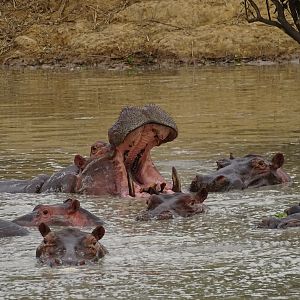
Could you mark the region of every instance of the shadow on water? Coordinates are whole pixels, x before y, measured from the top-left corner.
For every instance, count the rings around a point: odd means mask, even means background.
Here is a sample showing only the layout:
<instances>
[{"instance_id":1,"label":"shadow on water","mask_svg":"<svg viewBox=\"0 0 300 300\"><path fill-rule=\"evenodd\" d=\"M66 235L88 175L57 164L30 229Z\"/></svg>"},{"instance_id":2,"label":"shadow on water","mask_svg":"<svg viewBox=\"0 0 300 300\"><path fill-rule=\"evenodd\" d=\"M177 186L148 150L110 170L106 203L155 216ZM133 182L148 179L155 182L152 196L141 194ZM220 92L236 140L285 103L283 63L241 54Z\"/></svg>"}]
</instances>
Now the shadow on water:
<instances>
[{"instance_id":1,"label":"shadow on water","mask_svg":"<svg viewBox=\"0 0 300 300\"><path fill-rule=\"evenodd\" d=\"M300 107L299 94L300 69L296 66L288 66L242 67L210 67L197 70L189 69L156 72L103 73L93 70L68 72L42 71L2 71L0 82L2 92L0 96L0 178L29 178L40 173L50 173L72 162L74 154L88 155L90 144L99 139L107 140L107 130L116 119L121 108L127 105L142 105L148 103L157 103L172 115L179 127L179 136L175 141L153 150L153 156L158 167L165 176L170 179L172 165L177 166L185 190L196 172L207 174L214 169L216 160L233 152L237 157L253 152L271 157L275 152L284 152L286 159L285 168L293 178L292 186L279 186L235 192L210 194L206 201L210 208L207 214L185 219L180 218L168 221L140 223L134 220L135 215L145 206L143 201L110 197L77 196L83 207L105 219L107 232L102 242L111 253L95 266L53 269L37 265L35 258L35 249L41 240L40 234L33 228L29 236L0 239L0 297L4 299L38 299L42 298L61 299L128 299L200 299L204 298L251 299L299 299L299 230L258 230L255 225L263 216L272 215L288 206L299 202L300 181L299 120ZM0 194L0 217L10 220L41 203L53 204L65 200L67 195L60 194L31 195Z\"/></svg>"}]
</instances>

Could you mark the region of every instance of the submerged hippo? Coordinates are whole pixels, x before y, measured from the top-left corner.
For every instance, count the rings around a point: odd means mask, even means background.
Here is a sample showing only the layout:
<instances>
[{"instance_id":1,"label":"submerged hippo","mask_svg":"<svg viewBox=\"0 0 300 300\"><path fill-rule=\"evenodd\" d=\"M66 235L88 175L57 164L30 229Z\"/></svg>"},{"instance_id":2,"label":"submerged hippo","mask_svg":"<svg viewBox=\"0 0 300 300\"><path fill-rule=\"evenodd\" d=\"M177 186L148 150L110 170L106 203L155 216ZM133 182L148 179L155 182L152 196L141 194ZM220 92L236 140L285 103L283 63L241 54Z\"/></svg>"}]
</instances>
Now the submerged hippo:
<instances>
[{"instance_id":1,"label":"submerged hippo","mask_svg":"<svg viewBox=\"0 0 300 300\"><path fill-rule=\"evenodd\" d=\"M62 170L48 177L44 175L43 182L39 182L35 189L27 188L38 179L28 180L0 181L0 192L34 192L38 193L45 192L57 192L80 193L99 195L109 194L123 196L139 196L148 191L149 187L156 186L158 191L170 192L172 188L171 184L167 182L155 167L150 155L150 151L154 147L173 140L177 137L178 132L176 124L170 116L157 105L146 105L143 107L127 107L122 110L118 119L112 127L108 131L109 143L99 141L92 145L90 155L87 159L79 155L75 156L73 165ZM176 192L176 186L172 189Z\"/></svg>"},{"instance_id":2,"label":"submerged hippo","mask_svg":"<svg viewBox=\"0 0 300 300\"><path fill-rule=\"evenodd\" d=\"M28 230L13 222L0 219L0 238L6 237L17 236L24 236L28 234L29 234L29 232Z\"/></svg>"},{"instance_id":3,"label":"submerged hippo","mask_svg":"<svg viewBox=\"0 0 300 300\"><path fill-rule=\"evenodd\" d=\"M108 252L105 247L98 242L105 234L105 230L102 225L98 225L91 233L87 233L75 228L65 228L56 232L52 231L46 224L42 223L39 226L39 231L44 238L40 245L37 247L36 256L41 263L50 265L50 267L64 265L83 265L89 262L95 262L106 255Z\"/></svg>"},{"instance_id":4,"label":"submerged hippo","mask_svg":"<svg viewBox=\"0 0 300 300\"><path fill-rule=\"evenodd\" d=\"M280 228L282 229L290 227L299 227L300 225L300 213L294 213L296 214L287 215L289 216L283 218L271 217L267 217L262 219L258 225L258 228L267 228L271 229Z\"/></svg>"},{"instance_id":5,"label":"submerged hippo","mask_svg":"<svg viewBox=\"0 0 300 300\"><path fill-rule=\"evenodd\" d=\"M277 153L272 158L271 162L262 156L252 154L239 158L234 158L231 154L229 159L222 159L217 161L217 171L210 175L196 175L196 176L191 183L190 187L190 191L195 192L205 187L210 192L228 191L234 189L243 189L253 187L258 187L279 184L292 181L291 180L288 174L281 168L284 162L284 157L282 153Z\"/></svg>"},{"instance_id":6,"label":"submerged hippo","mask_svg":"<svg viewBox=\"0 0 300 300\"><path fill-rule=\"evenodd\" d=\"M194 195L187 193L178 192L170 195L165 194L155 195L151 195L147 201L147 209L139 214L136 218L136 220L141 221L147 221L151 219L156 219L160 220L165 219L169 219L173 218L177 216L185 217L189 217L196 214L206 212L208 208L203 202L207 197L208 193L206 189L203 189Z\"/></svg>"},{"instance_id":7,"label":"submerged hippo","mask_svg":"<svg viewBox=\"0 0 300 300\"><path fill-rule=\"evenodd\" d=\"M103 225L103 221L99 218L93 214L86 210L80 207L80 203L77 199L73 199L69 198L61 204L49 205L38 205L34 208L32 212L17 218L13 222L22 226L37 226L42 223L45 223L46 225L69 226L78 226L82 227L89 226Z\"/></svg>"},{"instance_id":8,"label":"submerged hippo","mask_svg":"<svg viewBox=\"0 0 300 300\"><path fill-rule=\"evenodd\" d=\"M295 213L300 213L300 204L296 205L294 205L289 208L285 209L284 212L288 215L297 214Z\"/></svg>"}]
</instances>

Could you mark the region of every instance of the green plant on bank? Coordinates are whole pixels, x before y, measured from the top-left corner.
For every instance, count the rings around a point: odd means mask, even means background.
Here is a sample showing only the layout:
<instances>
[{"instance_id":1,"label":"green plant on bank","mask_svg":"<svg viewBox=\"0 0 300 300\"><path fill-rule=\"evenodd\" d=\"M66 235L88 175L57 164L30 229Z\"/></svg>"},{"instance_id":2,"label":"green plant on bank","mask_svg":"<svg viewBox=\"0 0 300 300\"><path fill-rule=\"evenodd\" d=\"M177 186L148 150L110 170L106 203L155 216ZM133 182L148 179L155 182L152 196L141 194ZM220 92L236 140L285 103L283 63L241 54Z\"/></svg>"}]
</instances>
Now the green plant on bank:
<instances>
[{"instance_id":1,"label":"green plant on bank","mask_svg":"<svg viewBox=\"0 0 300 300\"><path fill-rule=\"evenodd\" d=\"M134 59L133 56L129 55L127 58L127 62L130 66L131 65L134 63Z\"/></svg>"}]
</instances>

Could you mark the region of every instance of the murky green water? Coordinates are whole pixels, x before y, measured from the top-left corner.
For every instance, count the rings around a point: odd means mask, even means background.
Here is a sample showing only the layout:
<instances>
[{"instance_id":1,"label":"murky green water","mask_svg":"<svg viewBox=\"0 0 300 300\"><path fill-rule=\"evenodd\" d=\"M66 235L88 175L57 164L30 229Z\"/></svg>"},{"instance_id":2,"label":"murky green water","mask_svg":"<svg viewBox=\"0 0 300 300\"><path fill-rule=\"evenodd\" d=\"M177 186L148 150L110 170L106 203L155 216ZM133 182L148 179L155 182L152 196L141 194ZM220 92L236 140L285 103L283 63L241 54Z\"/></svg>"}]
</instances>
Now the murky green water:
<instances>
[{"instance_id":1,"label":"murky green water","mask_svg":"<svg viewBox=\"0 0 300 300\"><path fill-rule=\"evenodd\" d=\"M110 252L99 264L92 266L53 269L36 265L35 249L42 239L35 228L28 237L5 238L0 240L0 299L217 299L298 299L300 291L300 229L277 230L259 230L255 228L256 222L266 215L271 215L289 206L300 202L300 70L299 66L271 66L259 67L245 66L241 67L217 67L159 72L135 73L102 73L95 70L81 71L0 71L0 178L29 178L40 173L50 173L71 163L75 154L88 155L90 144L99 139L107 140L107 130L116 119L121 108L127 105L159 104L172 115L179 127L179 137L173 142L153 150L153 156L159 169L169 180L172 165L177 166L185 189L197 171L206 174L215 168L215 161L231 152L238 157L252 152L270 156L279 151L284 153L286 159L285 168L294 180L293 185L286 187L279 186L235 192L210 194L207 200L210 210L207 214L185 219L180 218L168 221L141 223L134 221L135 214L144 207L144 201L106 197L77 196L83 207L102 217L106 222L106 234L102 241ZM68 195L60 194L32 195L28 194L5 194L0 194L0 217L10 220L28 211L40 203L54 204L65 200Z\"/></svg>"}]
</instances>

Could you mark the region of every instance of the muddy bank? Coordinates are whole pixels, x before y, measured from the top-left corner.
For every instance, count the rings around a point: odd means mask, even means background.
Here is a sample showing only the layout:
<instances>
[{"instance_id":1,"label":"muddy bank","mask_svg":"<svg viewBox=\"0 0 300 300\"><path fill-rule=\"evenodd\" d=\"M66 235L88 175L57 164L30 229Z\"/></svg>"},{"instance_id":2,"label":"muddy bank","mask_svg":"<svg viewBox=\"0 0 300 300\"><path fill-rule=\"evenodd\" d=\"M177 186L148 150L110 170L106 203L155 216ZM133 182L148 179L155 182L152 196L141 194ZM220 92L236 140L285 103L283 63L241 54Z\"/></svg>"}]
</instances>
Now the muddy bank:
<instances>
[{"instance_id":1,"label":"muddy bank","mask_svg":"<svg viewBox=\"0 0 300 300\"><path fill-rule=\"evenodd\" d=\"M219 62L240 62L258 60L276 61L293 59L297 62L300 55L300 46L288 36L279 30L259 23L249 24L245 21L243 9L239 0L166 0L158 1L152 0L134 1L75 0L16 0L4 1L0 9L0 64L7 66L90 66L116 67L156 65L165 66L176 64L203 64Z\"/></svg>"}]
</instances>

